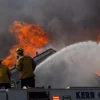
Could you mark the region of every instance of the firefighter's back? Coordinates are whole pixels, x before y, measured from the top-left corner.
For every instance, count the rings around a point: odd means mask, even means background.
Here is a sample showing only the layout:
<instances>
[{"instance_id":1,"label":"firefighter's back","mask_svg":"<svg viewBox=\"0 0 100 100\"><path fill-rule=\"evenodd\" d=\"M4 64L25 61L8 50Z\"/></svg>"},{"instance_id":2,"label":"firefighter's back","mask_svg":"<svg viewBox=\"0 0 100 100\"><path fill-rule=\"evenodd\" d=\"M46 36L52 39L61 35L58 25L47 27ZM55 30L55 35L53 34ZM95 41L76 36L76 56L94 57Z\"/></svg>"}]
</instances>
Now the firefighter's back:
<instances>
[{"instance_id":1,"label":"firefighter's back","mask_svg":"<svg viewBox=\"0 0 100 100\"><path fill-rule=\"evenodd\" d=\"M20 71L20 79L22 79L34 76L34 75L32 67L32 58L29 56L24 56L20 58L20 59L22 66L22 71Z\"/></svg>"}]
</instances>

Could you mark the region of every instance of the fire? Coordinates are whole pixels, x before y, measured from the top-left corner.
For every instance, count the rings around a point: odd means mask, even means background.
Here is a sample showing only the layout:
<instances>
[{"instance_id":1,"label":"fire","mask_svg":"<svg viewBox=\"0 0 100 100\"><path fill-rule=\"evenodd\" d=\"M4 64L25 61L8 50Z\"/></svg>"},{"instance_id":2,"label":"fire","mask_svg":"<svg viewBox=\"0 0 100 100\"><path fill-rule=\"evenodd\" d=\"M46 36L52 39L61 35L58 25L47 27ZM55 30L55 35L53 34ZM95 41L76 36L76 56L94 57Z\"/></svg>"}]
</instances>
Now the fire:
<instances>
[{"instance_id":1,"label":"fire","mask_svg":"<svg viewBox=\"0 0 100 100\"><path fill-rule=\"evenodd\" d=\"M37 49L41 48L47 44L49 39L48 35L47 35L45 31L44 33L44 30L39 27L39 25L30 24L23 22L19 21L15 21L13 24L13 25L10 26L10 32L15 36L18 43L18 44L12 47L9 52L9 56L7 56L3 62L3 63L9 67L10 69L14 64L15 62L16 52L15 52L17 47L22 47L24 49L24 53L25 55L29 55L33 57L34 57Z\"/></svg>"}]
</instances>

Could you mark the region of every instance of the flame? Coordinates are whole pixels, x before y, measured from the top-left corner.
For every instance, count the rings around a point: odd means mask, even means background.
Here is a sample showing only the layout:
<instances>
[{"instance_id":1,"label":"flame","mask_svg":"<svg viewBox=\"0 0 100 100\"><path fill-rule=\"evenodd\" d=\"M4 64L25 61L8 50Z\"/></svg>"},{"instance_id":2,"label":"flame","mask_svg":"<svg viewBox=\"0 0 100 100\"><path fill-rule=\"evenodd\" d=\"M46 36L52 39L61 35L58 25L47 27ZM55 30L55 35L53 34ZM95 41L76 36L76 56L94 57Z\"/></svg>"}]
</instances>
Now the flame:
<instances>
[{"instance_id":1,"label":"flame","mask_svg":"<svg viewBox=\"0 0 100 100\"><path fill-rule=\"evenodd\" d=\"M15 36L18 43L18 44L12 47L9 52L9 56L8 56L4 59L3 64L4 64L10 68L14 65L16 55L16 51L15 53L17 47L22 47L24 49L24 53L25 55L29 55L33 57L34 55L35 57L36 50L43 47L44 46L48 43L49 38L45 31L39 27L39 25L30 24L20 21L16 21L13 23L14 24L10 26L10 32Z\"/></svg>"}]
</instances>

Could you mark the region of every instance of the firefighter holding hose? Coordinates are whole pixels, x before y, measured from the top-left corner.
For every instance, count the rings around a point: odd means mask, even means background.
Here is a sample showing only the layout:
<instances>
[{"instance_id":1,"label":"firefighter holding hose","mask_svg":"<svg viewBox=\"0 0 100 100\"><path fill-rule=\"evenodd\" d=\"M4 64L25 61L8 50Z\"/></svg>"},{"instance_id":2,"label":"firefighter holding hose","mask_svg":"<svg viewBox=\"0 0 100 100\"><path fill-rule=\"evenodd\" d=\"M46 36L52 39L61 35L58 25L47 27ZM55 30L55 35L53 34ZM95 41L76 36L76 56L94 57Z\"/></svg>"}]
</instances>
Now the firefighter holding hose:
<instances>
[{"instance_id":1,"label":"firefighter holding hose","mask_svg":"<svg viewBox=\"0 0 100 100\"><path fill-rule=\"evenodd\" d=\"M10 71L7 66L3 65L2 62L4 60L0 59L0 90L3 86L5 89L11 88L10 81L11 75Z\"/></svg>"},{"instance_id":2,"label":"firefighter holding hose","mask_svg":"<svg viewBox=\"0 0 100 100\"><path fill-rule=\"evenodd\" d=\"M28 88L29 87L34 88L35 86L35 76L34 72L36 65L33 59L31 58L33 57L27 56L24 55L24 50L22 48L18 48L17 47L16 52L18 55L18 57L16 59L16 63L15 67L17 71L18 69L19 73L19 80L21 80L21 88L25 87L24 86Z\"/></svg>"}]
</instances>

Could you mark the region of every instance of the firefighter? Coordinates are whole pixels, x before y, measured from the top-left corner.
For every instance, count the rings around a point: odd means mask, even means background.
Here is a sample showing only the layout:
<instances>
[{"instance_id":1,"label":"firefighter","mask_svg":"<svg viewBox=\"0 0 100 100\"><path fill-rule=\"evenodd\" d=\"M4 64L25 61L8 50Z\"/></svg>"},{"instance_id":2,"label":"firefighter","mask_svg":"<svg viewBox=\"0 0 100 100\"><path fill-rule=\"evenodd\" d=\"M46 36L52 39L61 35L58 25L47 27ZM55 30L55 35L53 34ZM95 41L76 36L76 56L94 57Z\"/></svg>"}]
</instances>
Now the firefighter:
<instances>
[{"instance_id":1,"label":"firefighter","mask_svg":"<svg viewBox=\"0 0 100 100\"><path fill-rule=\"evenodd\" d=\"M34 88L35 86L35 76L34 72L36 65L32 58L29 56L24 56L24 52L22 48L17 48L16 51L16 53L19 55L15 58L17 58L16 61L16 66L15 67L17 71L18 69L19 73L19 79L21 82L21 88L25 87L29 88L27 87L31 87Z\"/></svg>"},{"instance_id":2,"label":"firefighter","mask_svg":"<svg viewBox=\"0 0 100 100\"><path fill-rule=\"evenodd\" d=\"M3 86L5 89L11 88L10 81L11 75L10 71L6 65L5 67L2 63L2 61L4 60L0 59L0 90Z\"/></svg>"}]
</instances>

